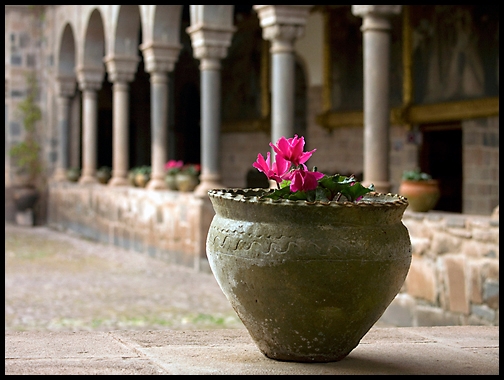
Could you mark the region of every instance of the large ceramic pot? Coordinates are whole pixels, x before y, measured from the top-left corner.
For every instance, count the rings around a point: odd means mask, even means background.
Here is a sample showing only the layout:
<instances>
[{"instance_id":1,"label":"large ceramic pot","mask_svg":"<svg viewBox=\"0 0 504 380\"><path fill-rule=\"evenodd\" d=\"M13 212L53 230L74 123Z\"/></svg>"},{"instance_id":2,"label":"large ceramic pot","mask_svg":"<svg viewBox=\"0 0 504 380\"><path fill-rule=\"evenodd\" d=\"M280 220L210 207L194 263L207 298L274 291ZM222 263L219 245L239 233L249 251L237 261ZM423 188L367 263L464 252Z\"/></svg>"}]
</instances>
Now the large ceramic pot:
<instances>
[{"instance_id":1,"label":"large ceramic pot","mask_svg":"<svg viewBox=\"0 0 504 380\"><path fill-rule=\"evenodd\" d=\"M29 186L25 186L21 187L15 187L13 191L13 197L15 206L17 211L24 211L33 208L40 196L40 192L35 187Z\"/></svg>"},{"instance_id":2,"label":"large ceramic pot","mask_svg":"<svg viewBox=\"0 0 504 380\"><path fill-rule=\"evenodd\" d=\"M403 180L400 185L399 192L402 196L406 197L409 203L409 209L418 212L427 212L435 207L440 197L440 190L438 181L432 179L430 180L423 180L419 181L411 180Z\"/></svg>"},{"instance_id":3,"label":"large ceramic pot","mask_svg":"<svg viewBox=\"0 0 504 380\"><path fill-rule=\"evenodd\" d=\"M408 231L402 223L402 216L408 204L405 198L397 195L369 193L358 203L310 203L303 201L278 201L258 199L265 189L220 189L208 191L215 213L208 233L206 250L211 269L219 285L261 352L269 358L285 361L312 362L338 361L346 357L359 343L361 339L377 321L400 290L409 269L411 258L411 245Z\"/></svg>"}]
</instances>

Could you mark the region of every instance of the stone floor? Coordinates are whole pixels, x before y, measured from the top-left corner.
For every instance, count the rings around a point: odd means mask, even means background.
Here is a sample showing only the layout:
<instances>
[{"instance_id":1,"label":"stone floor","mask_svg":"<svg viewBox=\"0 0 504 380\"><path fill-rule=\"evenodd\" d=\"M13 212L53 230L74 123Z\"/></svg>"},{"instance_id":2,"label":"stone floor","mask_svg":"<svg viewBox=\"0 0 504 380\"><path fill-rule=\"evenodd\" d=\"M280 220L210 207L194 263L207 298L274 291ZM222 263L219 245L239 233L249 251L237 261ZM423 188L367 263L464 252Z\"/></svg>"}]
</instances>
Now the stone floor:
<instances>
[{"instance_id":1,"label":"stone floor","mask_svg":"<svg viewBox=\"0 0 504 380\"><path fill-rule=\"evenodd\" d=\"M257 348L225 298L212 275L165 263L145 255L90 241L42 227L22 227L5 223L5 374L499 374L499 327L472 326L436 327L386 327L376 324L351 354L339 363L309 364L280 362L266 358Z\"/></svg>"},{"instance_id":2,"label":"stone floor","mask_svg":"<svg viewBox=\"0 0 504 380\"><path fill-rule=\"evenodd\" d=\"M245 329L193 330L112 331L50 332L5 332L5 374L48 374L135 374L142 375L165 374L203 375L208 374L261 374L273 375L330 374L335 375L354 374L469 375L499 375L499 327L472 326L430 327L372 328L357 347L343 361L327 363L299 363L275 361L264 356L257 348Z\"/></svg>"}]
</instances>

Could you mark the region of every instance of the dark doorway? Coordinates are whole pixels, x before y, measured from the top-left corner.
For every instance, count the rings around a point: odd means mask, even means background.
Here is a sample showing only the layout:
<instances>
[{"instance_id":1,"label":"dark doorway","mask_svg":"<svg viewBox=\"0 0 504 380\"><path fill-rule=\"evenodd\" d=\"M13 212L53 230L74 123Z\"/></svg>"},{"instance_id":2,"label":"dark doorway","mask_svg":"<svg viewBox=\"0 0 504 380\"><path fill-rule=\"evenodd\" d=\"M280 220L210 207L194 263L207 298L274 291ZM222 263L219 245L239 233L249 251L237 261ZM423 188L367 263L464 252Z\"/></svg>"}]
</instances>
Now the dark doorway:
<instances>
[{"instance_id":1,"label":"dark doorway","mask_svg":"<svg viewBox=\"0 0 504 380\"><path fill-rule=\"evenodd\" d=\"M199 61L193 57L193 52L190 38L185 29L190 25L189 12L189 6L184 4L182 15L181 29L180 33L182 48L175 66L172 77L172 94L169 109L173 115L173 122L170 120L169 136L168 159L182 160L186 163L200 163L200 78Z\"/></svg>"},{"instance_id":2,"label":"dark doorway","mask_svg":"<svg viewBox=\"0 0 504 380\"><path fill-rule=\"evenodd\" d=\"M139 63L134 79L129 85L129 164L130 168L144 165L151 166L151 117L150 113L151 109L150 102L150 75L145 71L144 67L143 54L138 50ZM142 41L141 33L138 41Z\"/></svg>"},{"instance_id":3,"label":"dark doorway","mask_svg":"<svg viewBox=\"0 0 504 380\"><path fill-rule=\"evenodd\" d=\"M421 125L420 129L422 133L422 142L420 150L420 169L439 181L441 193L440 198L434 210L462 213L462 131L460 122L453 122L455 123Z\"/></svg>"},{"instance_id":4,"label":"dark doorway","mask_svg":"<svg viewBox=\"0 0 504 380\"><path fill-rule=\"evenodd\" d=\"M112 167L112 148L113 142L112 138L113 124L112 90L112 83L109 82L107 72L105 72L105 76L101 88L98 92L98 118L97 141L98 147L97 168L104 166Z\"/></svg>"}]
</instances>

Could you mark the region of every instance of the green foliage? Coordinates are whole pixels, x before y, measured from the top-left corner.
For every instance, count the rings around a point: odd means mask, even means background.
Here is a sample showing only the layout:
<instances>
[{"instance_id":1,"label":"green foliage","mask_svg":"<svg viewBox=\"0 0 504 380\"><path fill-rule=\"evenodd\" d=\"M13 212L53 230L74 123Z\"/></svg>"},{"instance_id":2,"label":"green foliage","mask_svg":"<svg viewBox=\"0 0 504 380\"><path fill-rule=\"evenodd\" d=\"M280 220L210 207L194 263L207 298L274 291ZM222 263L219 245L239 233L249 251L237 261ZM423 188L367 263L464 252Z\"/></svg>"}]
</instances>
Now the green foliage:
<instances>
[{"instance_id":1,"label":"green foliage","mask_svg":"<svg viewBox=\"0 0 504 380\"><path fill-rule=\"evenodd\" d=\"M18 173L28 174L31 182L33 182L42 169L41 164L39 160L39 156L41 148L36 138L36 123L42 119L42 113L40 108L36 102L36 97L38 89L36 75L32 73L27 76L27 93L25 98L18 106L18 111L21 115L25 132L24 140L11 146L9 153L12 158Z\"/></svg>"},{"instance_id":2,"label":"green foliage","mask_svg":"<svg viewBox=\"0 0 504 380\"><path fill-rule=\"evenodd\" d=\"M345 201L355 202L364 195L374 190L374 184L366 188L352 176L348 177L337 174L330 176L326 175L320 179L317 188L313 190L292 192L289 187L290 181L285 180L281 183L280 188L263 196L265 198L270 198L276 200L280 199L297 200L305 200L309 202L313 202L318 201L322 202L337 201ZM340 199L343 195L344 199Z\"/></svg>"},{"instance_id":3,"label":"green foliage","mask_svg":"<svg viewBox=\"0 0 504 380\"><path fill-rule=\"evenodd\" d=\"M141 166L137 166L130 169L130 172L134 174L133 175L139 174L143 174L149 176L151 175L152 170L151 166L143 165Z\"/></svg>"},{"instance_id":4,"label":"green foliage","mask_svg":"<svg viewBox=\"0 0 504 380\"><path fill-rule=\"evenodd\" d=\"M424 172L422 172L418 169L414 169L416 170L405 170L403 173L402 178L403 180L418 181L425 181L430 180L432 179L431 175L428 174Z\"/></svg>"}]
</instances>

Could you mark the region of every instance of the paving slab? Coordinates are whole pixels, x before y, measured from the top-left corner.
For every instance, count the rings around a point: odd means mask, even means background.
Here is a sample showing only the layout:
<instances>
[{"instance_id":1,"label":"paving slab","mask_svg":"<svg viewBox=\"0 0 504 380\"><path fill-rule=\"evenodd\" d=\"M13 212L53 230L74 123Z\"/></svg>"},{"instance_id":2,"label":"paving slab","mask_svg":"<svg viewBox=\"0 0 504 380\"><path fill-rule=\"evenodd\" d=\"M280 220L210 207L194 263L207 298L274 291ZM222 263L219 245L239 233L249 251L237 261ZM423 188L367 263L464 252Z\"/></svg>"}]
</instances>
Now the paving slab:
<instances>
[{"instance_id":1,"label":"paving slab","mask_svg":"<svg viewBox=\"0 0 504 380\"><path fill-rule=\"evenodd\" d=\"M5 332L5 374L193 374L197 375L214 374L415 374L463 375L475 374L499 375L499 330L497 326L444 326L439 327L407 327L393 328L373 327L349 356L341 361L329 363L297 363L272 360L261 354L245 329L197 330L154 330L150 331L118 330L107 332L92 331L78 332Z\"/></svg>"}]
</instances>

